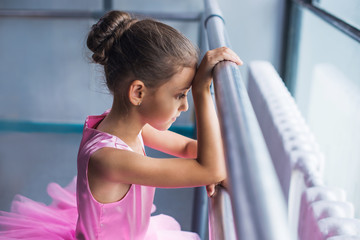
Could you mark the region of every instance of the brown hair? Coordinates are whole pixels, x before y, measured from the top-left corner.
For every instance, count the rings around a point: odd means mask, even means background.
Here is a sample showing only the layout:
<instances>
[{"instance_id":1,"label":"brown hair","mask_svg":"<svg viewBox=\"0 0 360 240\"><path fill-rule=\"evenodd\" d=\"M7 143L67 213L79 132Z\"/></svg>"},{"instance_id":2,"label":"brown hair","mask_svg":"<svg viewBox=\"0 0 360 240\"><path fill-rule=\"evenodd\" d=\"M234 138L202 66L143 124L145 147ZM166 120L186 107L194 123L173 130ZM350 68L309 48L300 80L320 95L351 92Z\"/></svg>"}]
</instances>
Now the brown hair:
<instances>
[{"instance_id":1,"label":"brown hair","mask_svg":"<svg viewBox=\"0 0 360 240\"><path fill-rule=\"evenodd\" d=\"M110 11L101 18L98 23L93 25L87 39L87 46L93 53L92 58L95 62L104 66L106 81L108 87L111 92L120 96L123 102L124 109L126 109L130 103L127 97L127 90L133 80L137 79L142 80L147 87L151 88L159 86L184 67L192 67L196 65L198 56L198 51L188 39L175 29L167 25L154 20L148 19L140 20L132 18L128 13L119 11Z\"/></svg>"}]
</instances>

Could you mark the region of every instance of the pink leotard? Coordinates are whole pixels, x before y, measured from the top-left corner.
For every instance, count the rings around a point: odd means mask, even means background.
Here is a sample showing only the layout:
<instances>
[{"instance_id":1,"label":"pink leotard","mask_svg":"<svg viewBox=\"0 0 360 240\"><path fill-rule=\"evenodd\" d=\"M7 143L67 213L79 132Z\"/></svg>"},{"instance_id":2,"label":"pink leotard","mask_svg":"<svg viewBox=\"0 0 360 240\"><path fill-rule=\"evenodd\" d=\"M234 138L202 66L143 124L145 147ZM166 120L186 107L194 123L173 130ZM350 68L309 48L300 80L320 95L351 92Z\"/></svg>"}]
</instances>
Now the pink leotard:
<instances>
[{"instance_id":1,"label":"pink leotard","mask_svg":"<svg viewBox=\"0 0 360 240\"><path fill-rule=\"evenodd\" d=\"M121 239L144 239L148 229L155 190L155 187L150 187L132 184L124 198L117 202L104 204L98 202L92 195L89 188L87 175L89 159L92 154L101 148L107 147L133 151L124 142L115 136L94 129L104 117L104 115L98 116L90 116L86 121L78 156L77 198L78 202L79 217L77 222L76 235L77 239L119 239L119 233L122 234ZM138 137L142 140L141 133Z\"/></svg>"}]
</instances>

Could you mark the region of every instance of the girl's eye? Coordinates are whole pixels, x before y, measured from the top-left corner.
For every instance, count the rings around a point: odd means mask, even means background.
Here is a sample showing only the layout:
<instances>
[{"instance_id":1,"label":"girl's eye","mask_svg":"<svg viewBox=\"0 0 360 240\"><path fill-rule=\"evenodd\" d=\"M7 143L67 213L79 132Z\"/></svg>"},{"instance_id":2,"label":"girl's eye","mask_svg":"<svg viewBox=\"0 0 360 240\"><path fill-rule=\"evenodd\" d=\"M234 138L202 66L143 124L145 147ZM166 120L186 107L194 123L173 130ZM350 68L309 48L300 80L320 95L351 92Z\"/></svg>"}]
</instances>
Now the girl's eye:
<instances>
[{"instance_id":1,"label":"girl's eye","mask_svg":"<svg viewBox=\"0 0 360 240\"><path fill-rule=\"evenodd\" d=\"M184 94L179 94L178 97L178 99L181 99L186 97L188 95Z\"/></svg>"}]
</instances>

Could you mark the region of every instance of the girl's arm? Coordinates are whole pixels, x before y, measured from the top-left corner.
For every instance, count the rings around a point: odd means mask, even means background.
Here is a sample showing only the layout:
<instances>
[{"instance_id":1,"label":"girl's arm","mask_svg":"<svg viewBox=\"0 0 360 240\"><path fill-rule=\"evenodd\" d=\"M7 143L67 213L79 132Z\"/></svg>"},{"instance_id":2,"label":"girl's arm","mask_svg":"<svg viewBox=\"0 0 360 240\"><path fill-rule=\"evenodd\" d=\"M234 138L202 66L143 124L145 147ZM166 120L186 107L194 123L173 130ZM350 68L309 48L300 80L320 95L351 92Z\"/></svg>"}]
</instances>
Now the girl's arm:
<instances>
[{"instance_id":1,"label":"girl's arm","mask_svg":"<svg viewBox=\"0 0 360 240\"><path fill-rule=\"evenodd\" d=\"M231 50L225 47L215 49L206 53L199 67L192 85L192 90L196 114L198 135L198 160L204 164L210 164L210 160L219 159L218 161L214 161L214 167L224 173L224 179L226 175L223 146L219 124L210 92L210 87L213 77L213 69L218 62L225 60L229 60L234 62L239 65L243 64L238 56ZM213 184L211 184L206 188L210 197L213 194L215 189Z\"/></svg>"},{"instance_id":2,"label":"girl's arm","mask_svg":"<svg viewBox=\"0 0 360 240\"><path fill-rule=\"evenodd\" d=\"M198 135L197 158L190 158L185 161L177 158L169 159L161 159L148 157L129 151L110 148L103 148L94 153L91 158L91 164L97 169L99 174L110 181L117 181L123 183L144 185L162 187L185 187L207 185L223 181L226 175L223 150L219 125L210 91L210 86L212 78L212 68L219 62L225 60L229 60L241 65L241 61L229 48L218 48L210 51L206 53L199 67L192 84L192 90L196 114Z\"/></svg>"},{"instance_id":3,"label":"girl's arm","mask_svg":"<svg viewBox=\"0 0 360 240\"><path fill-rule=\"evenodd\" d=\"M170 131L160 131L154 128L147 124L143 127L142 134L145 145L152 148L166 153L177 157L186 158L197 158L197 141L195 140Z\"/></svg>"}]
</instances>

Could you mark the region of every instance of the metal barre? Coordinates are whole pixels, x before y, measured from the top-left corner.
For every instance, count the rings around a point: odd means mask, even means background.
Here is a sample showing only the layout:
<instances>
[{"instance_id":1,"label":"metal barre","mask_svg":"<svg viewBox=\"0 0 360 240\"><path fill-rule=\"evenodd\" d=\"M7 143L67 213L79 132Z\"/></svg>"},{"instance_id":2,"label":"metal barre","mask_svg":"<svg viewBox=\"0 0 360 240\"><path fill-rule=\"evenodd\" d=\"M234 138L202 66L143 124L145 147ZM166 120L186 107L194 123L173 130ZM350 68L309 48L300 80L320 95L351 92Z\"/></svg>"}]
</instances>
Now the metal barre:
<instances>
[{"instance_id":1,"label":"metal barre","mask_svg":"<svg viewBox=\"0 0 360 240\"><path fill-rule=\"evenodd\" d=\"M81 19L97 19L104 15L108 11L85 11L63 10L0 10L0 17L29 18L63 18L68 19L66 18ZM200 20L201 14L196 12L192 13L174 13L156 12L152 13L140 12L135 12L129 11L129 13L139 18L153 18L161 20L186 21L194 21L196 22Z\"/></svg>"},{"instance_id":2,"label":"metal barre","mask_svg":"<svg viewBox=\"0 0 360 240\"><path fill-rule=\"evenodd\" d=\"M214 68L214 78L215 96L223 139L229 182L229 191L237 239L258 240L287 240L291 239L287 222L285 202L278 183L272 163L256 118L253 110L239 70L235 64L230 62L221 62ZM215 0L205 0L205 26L208 36L209 48L212 49L224 46L230 47L221 12ZM210 210L210 214L219 214L215 216L209 215L211 240L220 235L216 231L223 231L220 224L216 222L226 213L224 204L214 204L214 201L220 201L216 198L223 198L221 190L209 205L220 209ZM227 239L223 234L222 239Z\"/></svg>"},{"instance_id":3,"label":"metal barre","mask_svg":"<svg viewBox=\"0 0 360 240\"><path fill-rule=\"evenodd\" d=\"M209 230L209 236L210 240L215 240L219 239L224 240L231 240L236 239L235 232L233 216L231 207L231 203L229 195L225 189L221 187L218 187L216 196L212 198L209 202L209 223L210 221Z\"/></svg>"}]
</instances>

